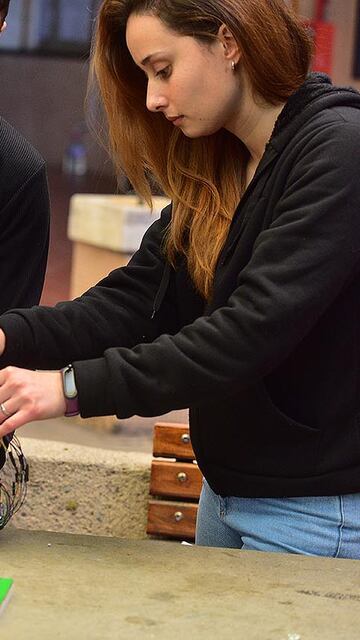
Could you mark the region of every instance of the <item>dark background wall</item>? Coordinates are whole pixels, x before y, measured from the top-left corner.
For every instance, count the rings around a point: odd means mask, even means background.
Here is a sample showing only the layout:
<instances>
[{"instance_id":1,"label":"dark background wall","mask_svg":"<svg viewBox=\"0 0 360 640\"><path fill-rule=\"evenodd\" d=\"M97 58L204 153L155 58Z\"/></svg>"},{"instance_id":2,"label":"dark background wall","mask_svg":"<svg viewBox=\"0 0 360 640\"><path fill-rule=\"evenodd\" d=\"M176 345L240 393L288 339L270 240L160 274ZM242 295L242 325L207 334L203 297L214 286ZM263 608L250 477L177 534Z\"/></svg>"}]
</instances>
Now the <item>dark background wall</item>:
<instances>
[{"instance_id":1,"label":"dark background wall","mask_svg":"<svg viewBox=\"0 0 360 640\"><path fill-rule=\"evenodd\" d=\"M64 150L74 128L84 121L84 100L86 92L88 71L88 62L69 58L54 58L15 54L6 54L0 53L0 113L25 135L37 148L50 164L60 164ZM85 138L88 151L88 162L91 169L111 172L111 166L102 150L89 134Z\"/></svg>"}]
</instances>

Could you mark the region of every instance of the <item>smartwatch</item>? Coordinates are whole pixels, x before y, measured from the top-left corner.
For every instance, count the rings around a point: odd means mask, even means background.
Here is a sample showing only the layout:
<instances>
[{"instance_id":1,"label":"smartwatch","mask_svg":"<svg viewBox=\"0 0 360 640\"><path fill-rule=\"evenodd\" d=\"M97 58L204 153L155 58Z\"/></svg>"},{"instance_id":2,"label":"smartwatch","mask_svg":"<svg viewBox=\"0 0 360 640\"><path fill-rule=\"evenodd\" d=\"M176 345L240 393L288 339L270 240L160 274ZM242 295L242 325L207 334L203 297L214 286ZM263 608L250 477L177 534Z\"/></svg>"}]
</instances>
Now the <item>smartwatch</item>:
<instances>
[{"instance_id":1,"label":"smartwatch","mask_svg":"<svg viewBox=\"0 0 360 640\"><path fill-rule=\"evenodd\" d=\"M64 394L66 403L66 410L64 416L69 417L79 415L79 406L78 395L75 380L74 369L71 363L61 370Z\"/></svg>"}]
</instances>

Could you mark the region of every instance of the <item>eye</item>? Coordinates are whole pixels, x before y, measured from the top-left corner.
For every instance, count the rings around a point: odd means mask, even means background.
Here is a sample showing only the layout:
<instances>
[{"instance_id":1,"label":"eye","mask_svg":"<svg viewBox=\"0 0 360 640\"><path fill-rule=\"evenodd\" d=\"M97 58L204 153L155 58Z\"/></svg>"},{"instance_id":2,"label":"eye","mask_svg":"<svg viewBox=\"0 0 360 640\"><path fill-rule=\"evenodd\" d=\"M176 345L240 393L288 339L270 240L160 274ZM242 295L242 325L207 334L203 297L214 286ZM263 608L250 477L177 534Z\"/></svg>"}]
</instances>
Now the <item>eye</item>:
<instances>
[{"instance_id":1,"label":"eye","mask_svg":"<svg viewBox=\"0 0 360 640\"><path fill-rule=\"evenodd\" d=\"M166 79L170 76L171 72L171 67L172 66L168 65L167 66L162 69L161 69L155 73L155 77L158 77L162 79Z\"/></svg>"}]
</instances>

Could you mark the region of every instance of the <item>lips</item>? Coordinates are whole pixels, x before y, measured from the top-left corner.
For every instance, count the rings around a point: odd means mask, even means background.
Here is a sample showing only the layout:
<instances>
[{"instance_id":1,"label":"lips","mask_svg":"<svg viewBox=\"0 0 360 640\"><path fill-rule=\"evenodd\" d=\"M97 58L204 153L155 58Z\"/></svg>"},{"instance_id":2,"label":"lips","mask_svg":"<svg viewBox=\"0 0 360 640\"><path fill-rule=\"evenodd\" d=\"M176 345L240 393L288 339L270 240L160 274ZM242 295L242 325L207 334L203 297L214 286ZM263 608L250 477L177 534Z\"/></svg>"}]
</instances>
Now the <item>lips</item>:
<instances>
[{"instance_id":1,"label":"lips","mask_svg":"<svg viewBox=\"0 0 360 640\"><path fill-rule=\"evenodd\" d=\"M167 120L168 120L174 124L175 125L180 124L180 123L184 116L182 115L178 115L180 116L169 117L171 116L166 116Z\"/></svg>"}]
</instances>

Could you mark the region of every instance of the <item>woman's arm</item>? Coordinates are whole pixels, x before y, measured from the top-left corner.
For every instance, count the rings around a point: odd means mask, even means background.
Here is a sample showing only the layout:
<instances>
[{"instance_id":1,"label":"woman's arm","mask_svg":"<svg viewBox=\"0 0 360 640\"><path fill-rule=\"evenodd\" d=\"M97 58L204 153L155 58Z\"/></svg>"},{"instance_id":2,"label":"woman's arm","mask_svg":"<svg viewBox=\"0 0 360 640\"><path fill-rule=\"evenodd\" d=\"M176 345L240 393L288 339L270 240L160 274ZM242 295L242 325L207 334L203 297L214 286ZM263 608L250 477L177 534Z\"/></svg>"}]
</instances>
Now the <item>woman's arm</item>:
<instances>
[{"instance_id":1,"label":"woman's arm","mask_svg":"<svg viewBox=\"0 0 360 640\"><path fill-rule=\"evenodd\" d=\"M17 309L4 314L0 317L0 327L6 335L6 347L0 359L0 366L12 365L40 369L59 369L72 361L101 356L106 349L115 345L131 347L140 342L150 342L161 333L157 318L152 319L153 304L164 272L165 259L162 253L162 238L170 217L170 206L163 211L160 221L155 221L145 235L139 250L133 257L128 266L117 269L79 298L73 301L60 303L53 308L47 307L34 307L30 309Z\"/></svg>"}]
</instances>

